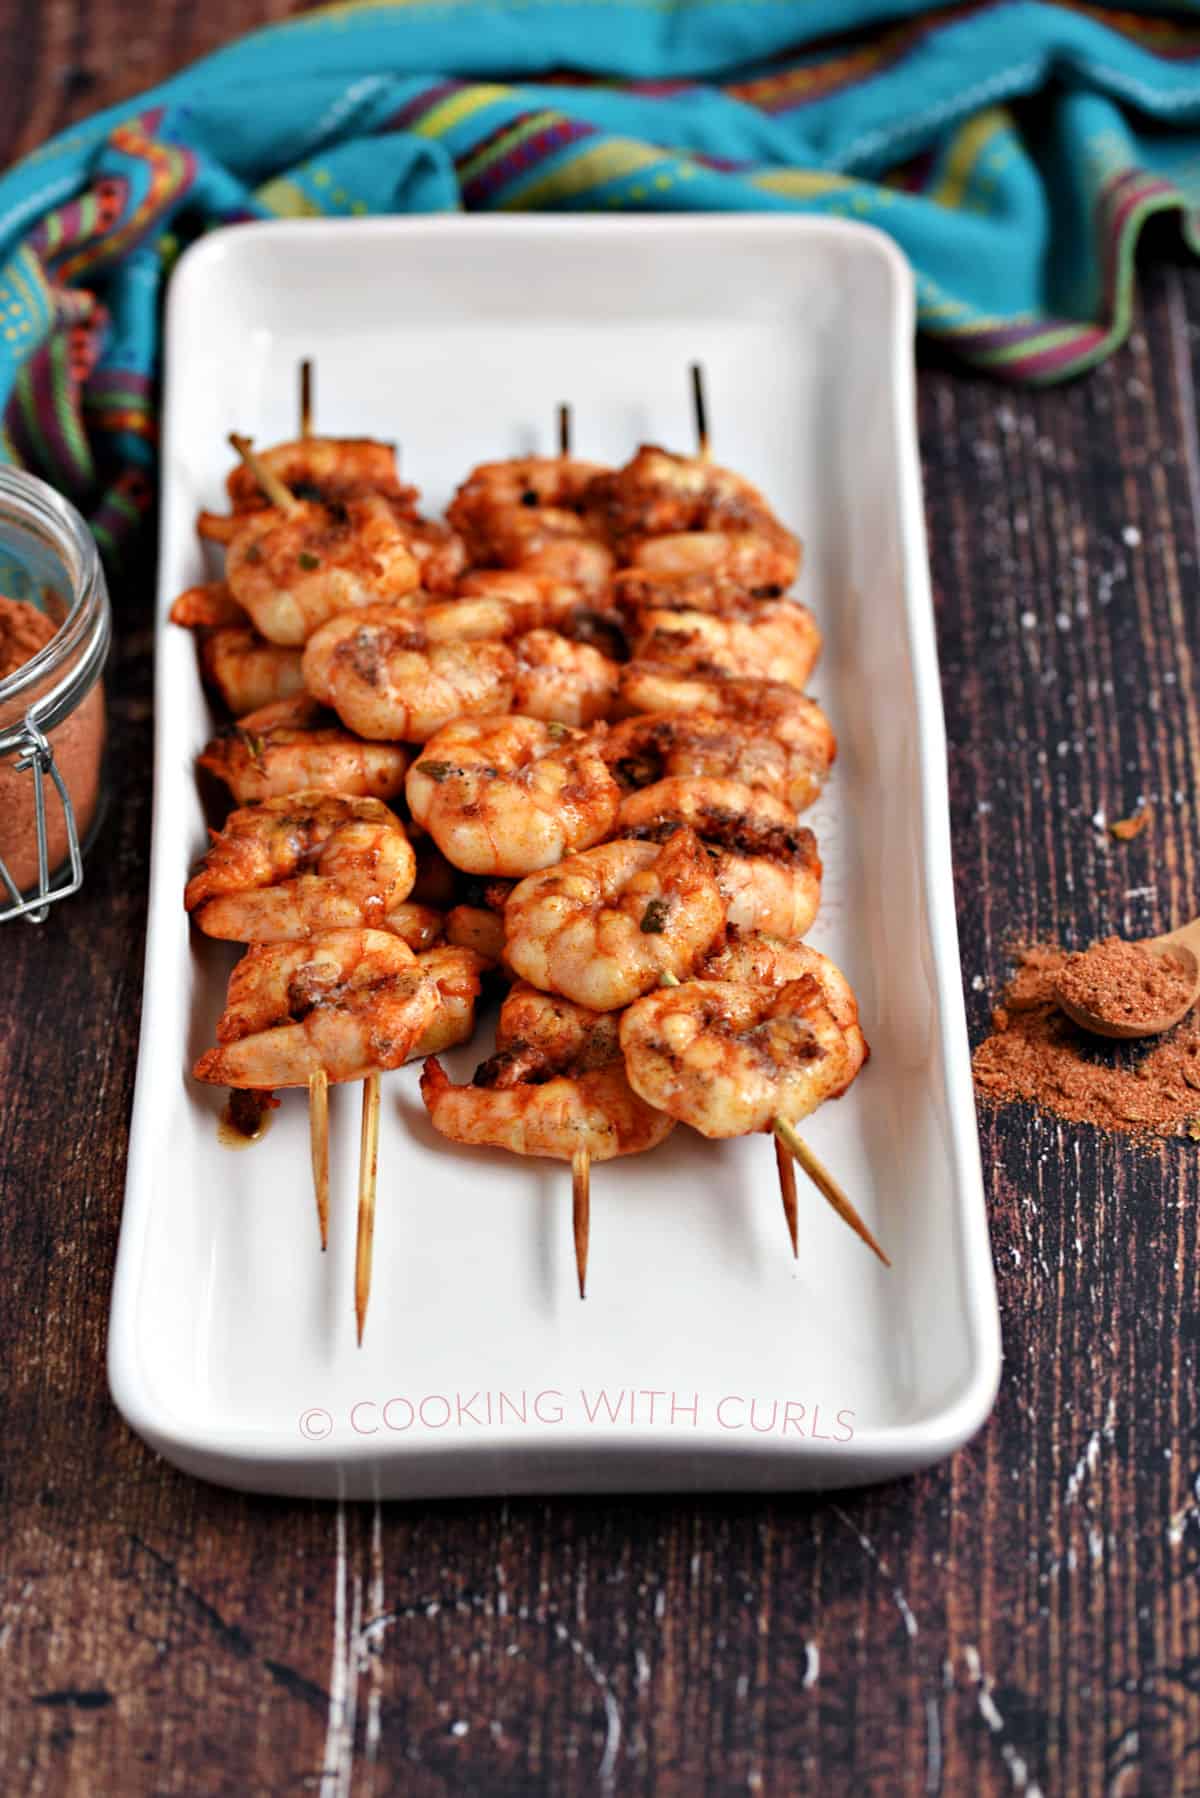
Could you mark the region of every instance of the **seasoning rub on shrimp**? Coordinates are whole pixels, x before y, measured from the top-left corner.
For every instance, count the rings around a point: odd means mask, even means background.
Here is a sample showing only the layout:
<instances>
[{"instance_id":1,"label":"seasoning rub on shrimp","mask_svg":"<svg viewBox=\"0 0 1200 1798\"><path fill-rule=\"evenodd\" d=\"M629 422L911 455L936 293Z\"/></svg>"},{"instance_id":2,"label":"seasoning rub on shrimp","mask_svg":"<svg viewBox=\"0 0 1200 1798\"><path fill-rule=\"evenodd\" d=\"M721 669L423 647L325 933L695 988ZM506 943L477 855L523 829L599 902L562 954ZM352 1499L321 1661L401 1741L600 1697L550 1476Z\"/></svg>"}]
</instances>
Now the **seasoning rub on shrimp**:
<instances>
[{"instance_id":1,"label":"seasoning rub on shrimp","mask_svg":"<svg viewBox=\"0 0 1200 1798\"><path fill-rule=\"evenodd\" d=\"M692 830L682 828L663 845L621 839L567 858L555 868L527 877L512 891L505 910L507 960L516 973L543 990L559 993L596 1011L617 1010L658 983L666 973L682 978L713 945L724 927L726 910L706 852Z\"/></svg>"},{"instance_id":2,"label":"seasoning rub on shrimp","mask_svg":"<svg viewBox=\"0 0 1200 1798\"><path fill-rule=\"evenodd\" d=\"M333 709L350 729L372 740L424 742L452 720L461 716L505 712L511 705L516 667L513 653L505 643L490 641L433 641L409 609L395 606L376 606L335 618L312 634L303 655L303 677L309 692Z\"/></svg>"},{"instance_id":3,"label":"seasoning rub on shrimp","mask_svg":"<svg viewBox=\"0 0 1200 1798\"><path fill-rule=\"evenodd\" d=\"M835 752L833 733L818 706L785 688L790 697L811 708L815 718L809 731L798 731L790 740L729 716L699 711L690 715L651 713L634 715L611 727L602 745L602 753L624 791L633 791L670 777L735 779L752 788L761 789L797 812L815 802Z\"/></svg>"},{"instance_id":4,"label":"seasoning rub on shrimp","mask_svg":"<svg viewBox=\"0 0 1200 1798\"><path fill-rule=\"evenodd\" d=\"M398 744L368 743L341 728L335 716L306 694L299 694L255 710L218 734L197 757L197 764L221 780L241 805L309 789L387 800L401 793L411 754Z\"/></svg>"},{"instance_id":5,"label":"seasoning rub on shrimp","mask_svg":"<svg viewBox=\"0 0 1200 1798\"><path fill-rule=\"evenodd\" d=\"M703 978L648 994L630 1007L621 1019L620 1038L630 1083L643 1098L709 1137L722 1138L773 1129L778 1119L794 1125L827 1099L842 1095L868 1056L851 991L836 969L828 964L776 988Z\"/></svg>"},{"instance_id":6,"label":"seasoning rub on shrimp","mask_svg":"<svg viewBox=\"0 0 1200 1798\"><path fill-rule=\"evenodd\" d=\"M401 822L378 799L342 797L317 790L300 792L234 811L213 841L185 890L185 906L205 935L240 942L274 942L300 939L319 931L360 925L381 926L388 912L406 898L413 884L416 861Z\"/></svg>"},{"instance_id":7,"label":"seasoning rub on shrimp","mask_svg":"<svg viewBox=\"0 0 1200 1798\"><path fill-rule=\"evenodd\" d=\"M500 1012L494 1054L478 1068L471 1085L455 1086L435 1058L427 1062L421 1081L422 1096L436 1130L457 1142L503 1148L515 1153L573 1161L583 1152L594 1162L651 1149L669 1134L674 1121L642 1100L630 1088L622 1065L615 1019L538 991L522 983L513 988Z\"/></svg>"},{"instance_id":8,"label":"seasoning rub on shrimp","mask_svg":"<svg viewBox=\"0 0 1200 1798\"><path fill-rule=\"evenodd\" d=\"M634 658L664 664L682 673L780 680L802 690L818 661L823 639L812 612L796 602L784 600L762 604L751 618L721 619L707 612L679 610L649 611L641 615L641 634L634 643Z\"/></svg>"},{"instance_id":9,"label":"seasoning rub on shrimp","mask_svg":"<svg viewBox=\"0 0 1200 1798\"><path fill-rule=\"evenodd\" d=\"M517 715L460 719L436 733L409 772L405 789L413 819L427 830L449 862L468 873L516 876L544 868L608 835L616 818L621 796L593 736Z\"/></svg>"},{"instance_id":10,"label":"seasoning rub on shrimp","mask_svg":"<svg viewBox=\"0 0 1200 1798\"><path fill-rule=\"evenodd\" d=\"M373 1071L398 1067L414 1050L436 1019L440 1002L437 982L399 938L367 928L325 931L302 943L255 943L232 971L224 1013L217 1024L217 1046L202 1055L192 1071L197 1079L249 1090L307 1086L313 1075L323 1073L332 1083L361 1079Z\"/></svg>"},{"instance_id":11,"label":"seasoning rub on shrimp","mask_svg":"<svg viewBox=\"0 0 1200 1798\"><path fill-rule=\"evenodd\" d=\"M408 534L385 496L368 493L331 505L298 501L286 512L274 507L246 515L233 534L227 550L226 578L233 597L243 606L264 638L283 645L301 646L318 626L338 614L403 595L418 588L421 567L410 546Z\"/></svg>"},{"instance_id":12,"label":"seasoning rub on shrimp","mask_svg":"<svg viewBox=\"0 0 1200 1798\"><path fill-rule=\"evenodd\" d=\"M622 802L617 828L625 836L657 842L667 840L683 826L695 831L711 855L713 870L731 925L784 937L802 936L815 919L820 901L822 867L813 831L796 825L791 807L767 793L731 779L703 778L667 778L627 796Z\"/></svg>"},{"instance_id":13,"label":"seasoning rub on shrimp","mask_svg":"<svg viewBox=\"0 0 1200 1798\"><path fill-rule=\"evenodd\" d=\"M305 438L272 446L257 452L261 465L288 487L298 500L331 504L357 493L376 492L408 508L415 502L418 492L400 481L393 444L366 439ZM271 504L252 471L239 464L229 475L225 485L233 508L230 515L202 512L197 522L200 536L228 544L245 515L265 511Z\"/></svg>"}]
</instances>

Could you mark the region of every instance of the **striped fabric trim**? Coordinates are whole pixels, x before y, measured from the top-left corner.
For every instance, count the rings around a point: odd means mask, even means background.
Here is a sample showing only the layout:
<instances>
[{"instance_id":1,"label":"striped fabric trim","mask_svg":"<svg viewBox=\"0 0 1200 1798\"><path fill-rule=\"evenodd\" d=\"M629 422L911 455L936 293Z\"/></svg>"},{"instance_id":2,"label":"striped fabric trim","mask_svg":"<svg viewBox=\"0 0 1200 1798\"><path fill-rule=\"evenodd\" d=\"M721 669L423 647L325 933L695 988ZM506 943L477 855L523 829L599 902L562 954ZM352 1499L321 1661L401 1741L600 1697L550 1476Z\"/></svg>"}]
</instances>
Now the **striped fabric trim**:
<instances>
[{"instance_id":1,"label":"striped fabric trim","mask_svg":"<svg viewBox=\"0 0 1200 1798\"><path fill-rule=\"evenodd\" d=\"M971 0L961 6L935 9L926 16L883 31L848 51L844 38L828 40L829 48L824 53L820 44L810 48L803 62L753 80L729 85L723 91L770 114L783 113L827 97L848 87L861 85L897 66L917 47L952 26L1011 4L1011 0ZM1183 20L1112 11L1084 0L1053 0L1060 8L1110 29L1134 45L1170 62L1190 62L1200 59L1200 25Z\"/></svg>"},{"instance_id":2,"label":"striped fabric trim","mask_svg":"<svg viewBox=\"0 0 1200 1798\"><path fill-rule=\"evenodd\" d=\"M968 326L953 334L954 349L976 365L1015 381L1046 385L1083 372L1104 358L1127 334L1131 318L1134 256L1139 229L1151 215L1167 210L1187 211L1184 195L1171 183L1132 168L1115 175L1104 187L1097 211L1096 228L1103 244L1104 306L1107 325L1083 324L1048 317L986 329ZM936 335L950 335L928 325Z\"/></svg>"}]
</instances>

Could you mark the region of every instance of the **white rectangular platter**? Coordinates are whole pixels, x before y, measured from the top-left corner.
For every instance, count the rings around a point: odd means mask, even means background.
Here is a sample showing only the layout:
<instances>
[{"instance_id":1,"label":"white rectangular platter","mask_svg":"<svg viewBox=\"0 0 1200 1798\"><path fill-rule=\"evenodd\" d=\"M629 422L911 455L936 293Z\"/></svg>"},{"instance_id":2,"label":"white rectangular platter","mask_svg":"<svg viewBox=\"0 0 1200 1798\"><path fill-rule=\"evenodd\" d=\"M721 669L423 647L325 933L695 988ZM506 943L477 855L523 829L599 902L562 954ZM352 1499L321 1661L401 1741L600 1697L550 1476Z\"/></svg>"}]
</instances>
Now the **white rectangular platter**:
<instances>
[{"instance_id":1,"label":"white rectangular platter","mask_svg":"<svg viewBox=\"0 0 1200 1798\"><path fill-rule=\"evenodd\" d=\"M951 1452L987 1417L999 1378L999 1329L980 1176L953 906L944 741L913 413L911 273L883 235L841 221L711 217L266 223L216 233L188 252L173 279L168 310L152 883L140 1062L110 1335L109 1378L119 1410L149 1444L183 1469L234 1486L290 1494L389 1497L546 1491L838 1487L908 1472ZM305 1096L289 1093L264 1141L238 1154L217 1141L221 1094L191 1081L189 1065L210 1040L234 950L192 938L180 902L186 874L206 841L191 761L213 728L189 636L165 623L172 596L212 572L193 533L196 510L221 504L231 428L268 442L296 435L296 369L304 355L317 361L317 430L400 440L405 474L437 512L476 461L551 448L555 405L572 402L578 454L619 464L642 440L691 447L687 363L704 362L716 456L760 485L807 546L799 593L819 615L827 646L812 689L831 713L841 746L834 778L812 818L826 866L824 906L811 940L842 964L857 989L873 1059L849 1093L803 1126L893 1257L887 1272L801 1180L801 1252L791 1259L768 1138L711 1144L681 1128L653 1154L595 1168L589 1294L575 1290L567 1168L447 1145L426 1124L413 1067L385 1077L374 1287L364 1346L355 1345L353 1282L359 1089L334 1091L332 1244L321 1256L310 1185ZM487 1035L450 1058L459 1079L487 1052Z\"/></svg>"}]
</instances>

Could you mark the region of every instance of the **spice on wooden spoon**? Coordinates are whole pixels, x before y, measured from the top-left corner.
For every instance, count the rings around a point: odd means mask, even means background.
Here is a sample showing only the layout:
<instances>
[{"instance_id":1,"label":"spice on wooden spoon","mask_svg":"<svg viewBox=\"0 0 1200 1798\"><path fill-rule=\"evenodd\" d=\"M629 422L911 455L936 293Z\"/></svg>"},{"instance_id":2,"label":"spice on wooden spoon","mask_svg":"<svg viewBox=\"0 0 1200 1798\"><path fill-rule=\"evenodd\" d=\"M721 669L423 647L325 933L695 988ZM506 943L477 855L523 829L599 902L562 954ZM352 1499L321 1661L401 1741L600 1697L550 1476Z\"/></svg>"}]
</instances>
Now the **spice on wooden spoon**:
<instances>
[{"instance_id":1,"label":"spice on wooden spoon","mask_svg":"<svg viewBox=\"0 0 1200 1798\"><path fill-rule=\"evenodd\" d=\"M1200 996L1200 919L1164 936L1133 942L1113 936L1069 957L1056 977L1055 995L1060 1006L1075 1023L1095 1035L1126 1040L1159 1034L1181 1021Z\"/></svg>"}]
</instances>

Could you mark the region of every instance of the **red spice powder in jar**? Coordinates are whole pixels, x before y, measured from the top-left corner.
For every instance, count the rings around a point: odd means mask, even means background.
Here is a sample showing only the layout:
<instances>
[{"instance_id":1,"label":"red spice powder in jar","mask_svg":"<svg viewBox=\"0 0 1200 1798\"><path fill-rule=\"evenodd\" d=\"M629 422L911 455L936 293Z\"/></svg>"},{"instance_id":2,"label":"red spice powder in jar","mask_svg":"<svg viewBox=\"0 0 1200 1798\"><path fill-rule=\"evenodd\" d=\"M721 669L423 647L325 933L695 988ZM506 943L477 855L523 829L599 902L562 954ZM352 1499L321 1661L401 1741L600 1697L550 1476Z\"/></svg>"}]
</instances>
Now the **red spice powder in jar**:
<instances>
[{"instance_id":1,"label":"red spice powder in jar","mask_svg":"<svg viewBox=\"0 0 1200 1798\"><path fill-rule=\"evenodd\" d=\"M79 840L85 840L99 805L105 730L104 687L98 679L77 707L47 734L57 765L71 800ZM0 759L0 855L14 884L24 895L36 889L39 878L34 779L30 769L17 770L14 755ZM0 683L12 676L53 640L60 622L26 602L0 596ZM52 874L68 857L69 843L65 813L52 779L43 778L49 870ZM21 697L23 711L62 677L62 669L48 674L44 685ZM0 910L11 898L0 881Z\"/></svg>"}]
</instances>

